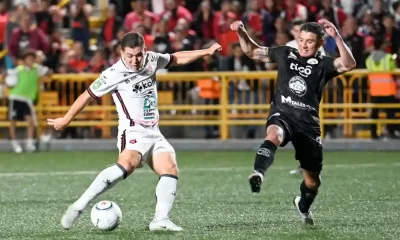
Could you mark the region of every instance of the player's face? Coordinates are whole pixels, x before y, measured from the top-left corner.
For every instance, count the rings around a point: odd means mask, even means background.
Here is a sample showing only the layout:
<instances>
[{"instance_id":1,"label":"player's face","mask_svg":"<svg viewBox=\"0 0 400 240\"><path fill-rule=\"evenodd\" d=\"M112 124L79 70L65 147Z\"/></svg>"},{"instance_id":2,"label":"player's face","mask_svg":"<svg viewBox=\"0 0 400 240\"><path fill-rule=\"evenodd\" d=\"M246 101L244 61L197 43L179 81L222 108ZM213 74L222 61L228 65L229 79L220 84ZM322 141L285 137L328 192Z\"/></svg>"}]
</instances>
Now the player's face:
<instances>
[{"instance_id":1,"label":"player's face","mask_svg":"<svg viewBox=\"0 0 400 240\"><path fill-rule=\"evenodd\" d=\"M137 47L133 48L125 47L125 49L121 50L121 54L126 64L134 71L138 71L140 68L142 64L143 58L144 60L145 52L146 50L144 46L140 47Z\"/></svg>"},{"instance_id":2,"label":"player's face","mask_svg":"<svg viewBox=\"0 0 400 240\"><path fill-rule=\"evenodd\" d=\"M316 34L309 32L301 31L299 35L298 42L298 50L300 54L300 56L305 57L310 57L315 55L321 46L323 42L323 40L318 40Z\"/></svg>"},{"instance_id":3,"label":"player's face","mask_svg":"<svg viewBox=\"0 0 400 240\"><path fill-rule=\"evenodd\" d=\"M33 58L35 57L30 55L28 56L24 59L24 61L26 66L31 67L33 66L35 58Z\"/></svg>"}]
</instances>

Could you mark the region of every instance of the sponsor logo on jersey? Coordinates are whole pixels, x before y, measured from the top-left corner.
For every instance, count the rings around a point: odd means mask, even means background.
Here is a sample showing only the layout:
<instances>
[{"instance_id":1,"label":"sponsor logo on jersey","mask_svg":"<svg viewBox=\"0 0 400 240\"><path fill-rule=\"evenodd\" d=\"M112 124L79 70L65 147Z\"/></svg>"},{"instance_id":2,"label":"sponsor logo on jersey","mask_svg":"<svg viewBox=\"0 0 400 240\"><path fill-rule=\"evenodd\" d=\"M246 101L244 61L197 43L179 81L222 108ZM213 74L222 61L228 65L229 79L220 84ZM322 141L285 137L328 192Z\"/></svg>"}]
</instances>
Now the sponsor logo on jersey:
<instances>
[{"instance_id":1,"label":"sponsor logo on jersey","mask_svg":"<svg viewBox=\"0 0 400 240\"><path fill-rule=\"evenodd\" d=\"M289 81L289 87L291 91L300 97L304 96L305 95L307 91L307 87L306 83L304 79L298 76L293 76Z\"/></svg>"},{"instance_id":2,"label":"sponsor logo on jersey","mask_svg":"<svg viewBox=\"0 0 400 240\"><path fill-rule=\"evenodd\" d=\"M143 110L144 119L148 120L151 119L155 119L156 113L156 111L158 104L156 95L152 94L150 95L145 96Z\"/></svg>"},{"instance_id":3,"label":"sponsor logo on jersey","mask_svg":"<svg viewBox=\"0 0 400 240\"><path fill-rule=\"evenodd\" d=\"M316 109L311 106L306 104L302 102L291 100L293 99L289 96L290 97L281 96L281 100L282 104L287 104L292 107L307 110L312 110L316 111Z\"/></svg>"},{"instance_id":4,"label":"sponsor logo on jersey","mask_svg":"<svg viewBox=\"0 0 400 240\"><path fill-rule=\"evenodd\" d=\"M154 78L150 78L143 81L137 83L132 86L133 88L133 92L136 93L140 93L144 91L149 88L154 86L156 81L155 80Z\"/></svg>"},{"instance_id":5,"label":"sponsor logo on jersey","mask_svg":"<svg viewBox=\"0 0 400 240\"><path fill-rule=\"evenodd\" d=\"M310 64L314 65L318 64L318 60L314 58L310 58L312 59L308 59L307 63Z\"/></svg>"},{"instance_id":6,"label":"sponsor logo on jersey","mask_svg":"<svg viewBox=\"0 0 400 240\"><path fill-rule=\"evenodd\" d=\"M293 61L290 65L290 69L292 70L296 70L300 75L304 77L308 77L312 72L312 68L311 66L301 67L301 66L299 67L297 63L293 63Z\"/></svg>"},{"instance_id":7,"label":"sponsor logo on jersey","mask_svg":"<svg viewBox=\"0 0 400 240\"><path fill-rule=\"evenodd\" d=\"M154 70L152 66L151 65L147 65L142 71L140 74L143 75L150 76L154 74Z\"/></svg>"},{"instance_id":8,"label":"sponsor logo on jersey","mask_svg":"<svg viewBox=\"0 0 400 240\"><path fill-rule=\"evenodd\" d=\"M106 83L104 82L103 82L101 78L98 78L97 80L92 83L91 88L93 90L97 90L104 84Z\"/></svg>"},{"instance_id":9,"label":"sponsor logo on jersey","mask_svg":"<svg viewBox=\"0 0 400 240\"><path fill-rule=\"evenodd\" d=\"M102 84L106 84L106 79L107 79L105 75L101 75L99 79L98 79Z\"/></svg>"}]
</instances>

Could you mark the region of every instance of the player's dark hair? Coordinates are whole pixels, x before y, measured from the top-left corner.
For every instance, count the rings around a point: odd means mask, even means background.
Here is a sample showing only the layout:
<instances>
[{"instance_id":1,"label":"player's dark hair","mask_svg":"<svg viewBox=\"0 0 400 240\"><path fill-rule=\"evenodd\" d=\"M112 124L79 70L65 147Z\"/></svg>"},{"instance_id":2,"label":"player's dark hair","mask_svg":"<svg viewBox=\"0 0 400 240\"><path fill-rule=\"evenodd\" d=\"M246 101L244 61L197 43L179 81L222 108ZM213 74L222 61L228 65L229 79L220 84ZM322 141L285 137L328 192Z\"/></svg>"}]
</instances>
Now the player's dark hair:
<instances>
[{"instance_id":1,"label":"player's dark hair","mask_svg":"<svg viewBox=\"0 0 400 240\"><path fill-rule=\"evenodd\" d=\"M306 22L308 23L304 23L301 28L300 31L309 32L316 34L317 38L317 40L319 40L323 39L325 32L322 26L315 22Z\"/></svg>"},{"instance_id":2,"label":"player's dark hair","mask_svg":"<svg viewBox=\"0 0 400 240\"><path fill-rule=\"evenodd\" d=\"M292 30L295 26L300 26L306 23L304 22L306 21L300 20L296 20L292 22L291 26Z\"/></svg>"},{"instance_id":3,"label":"player's dark hair","mask_svg":"<svg viewBox=\"0 0 400 240\"><path fill-rule=\"evenodd\" d=\"M124 35L121 41L121 48L123 51L126 47L133 48L140 47L144 46L144 40L143 36L138 33L133 32L129 32Z\"/></svg>"}]
</instances>

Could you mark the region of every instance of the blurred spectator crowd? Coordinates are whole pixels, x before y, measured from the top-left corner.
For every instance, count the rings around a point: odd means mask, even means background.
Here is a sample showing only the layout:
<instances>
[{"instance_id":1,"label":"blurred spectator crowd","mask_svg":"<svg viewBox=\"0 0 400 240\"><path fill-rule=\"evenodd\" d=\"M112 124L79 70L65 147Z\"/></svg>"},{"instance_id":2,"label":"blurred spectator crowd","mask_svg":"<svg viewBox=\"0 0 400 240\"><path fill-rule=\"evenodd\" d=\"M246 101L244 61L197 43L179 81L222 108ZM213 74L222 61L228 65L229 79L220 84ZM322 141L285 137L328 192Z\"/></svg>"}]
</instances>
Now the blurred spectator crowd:
<instances>
[{"instance_id":1,"label":"blurred spectator crowd","mask_svg":"<svg viewBox=\"0 0 400 240\"><path fill-rule=\"evenodd\" d=\"M252 38L262 45L268 46L283 45L294 39L296 34L291 23L297 20L315 21L321 18L327 18L335 24L355 56L359 68L365 68L365 59L373 48L374 37L383 38L388 53L397 54L399 50L400 36L398 25L400 18L400 5L398 1L381 0L204 0L110 0L104 15L105 21L100 29L90 29L89 18L99 11L99 3L94 0L72 0L66 5L59 7L59 0L1 0L0 5L0 49L9 49L8 54L0 63L3 70L14 67L18 62L19 56L27 49L36 50L39 61L57 73L100 72L118 60L120 47L119 42L125 32L134 31L141 33L144 37L148 49L163 53L203 48L217 40L224 48L218 59L204 59L187 66L170 69L170 71L205 71L222 70L226 71L255 70L272 70L276 66L272 64L266 65L249 61L241 52L236 34L229 30L229 24L236 20L243 20ZM328 38L323 46L326 54L336 56L337 50L334 41ZM92 45L90 39L96 39L96 43ZM73 42L66 42L69 38Z\"/></svg>"},{"instance_id":2,"label":"blurred spectator crowd","mask_svg":"<svg viewBox=\"0 0 400 240\"><path fill-rule=\"evenodd\" d=\"M133 31L141 33L144 37L147 49L162 53L200 49L218 41L224 49L218 56L206 57L189 65L170 68L169 72L252 71L261 71L276 70L276 65L252 61L244 55L240 47L236 33L230 31L229 25L236 20L242 20L251 37L262 46L293 45L299 32L299 27L302 22L325 18L334 23L348 46L352 51L357 63L357 68L366 68L366 60L379 42L379 49L384 51L398 61L400 38L400 1L388 0L109 0L106 6L101 5L102 0L0 0L0 50L7 49L7 54L0 59L0 70L3 74L21 64L22 57L27 51L36 53L36 62L47 67L54 73L98 73L118 61L120 54L120 41L126 32ZM246 80L241 80L236 83L229 83L229 103L262 103L266 97L258 96L258 92L265 93L267 88L264 80L251 83ZM173 88L175 100L191 98L194 102L197 89L195 82L186 82L178 85L161 86L160 90ZM322 49L325 55L337 56L338 52L334 40L328 37ZM206 100L206 104L218 104L219 96L203 96L200 91L200 97ZM207 136L216 137L219 133L216 125L207 130ZM367 83L355 90L367 95ZM255 128L249 128L246 137L254 137ZM98 26L91 23L96 17L102 20ZM339 93L343 91L342 86L330 89ZM74 88L74 96L78 96L79 92ZM268 89L273 92L274 86L270 85ZM70 89L66 86L68 93Z\"/></svg>"}]
</instances>

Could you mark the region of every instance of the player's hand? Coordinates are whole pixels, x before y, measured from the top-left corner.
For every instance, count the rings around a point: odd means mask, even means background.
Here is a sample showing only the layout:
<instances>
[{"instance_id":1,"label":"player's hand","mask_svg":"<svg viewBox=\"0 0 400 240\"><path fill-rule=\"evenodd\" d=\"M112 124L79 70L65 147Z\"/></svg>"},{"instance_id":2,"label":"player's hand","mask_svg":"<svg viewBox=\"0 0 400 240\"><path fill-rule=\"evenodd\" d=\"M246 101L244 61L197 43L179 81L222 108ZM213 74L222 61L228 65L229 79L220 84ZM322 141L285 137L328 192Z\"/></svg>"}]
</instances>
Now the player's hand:
<instances>
[{"instance_id":1,"label":"player's hand","mask_svg":"<svg viewBox=\"0 0 400 240\"><path fill-rule=\"evenodd\" d=\"M55 119L47 119L47 121L48 125L53 126L55 130L59 131L62 130L69 125L69 121L68 121L64 118L59 118Z\"/></svg>"},{"instance_id":2,"label":"player's hand","mask_svg":"<svg viewBox=\"0 0 400 240\"><path fill-rule=\"evenodd\" d=\"M333 23L325 19L320 19L318 22L324 29L328 35L334 38L338 36L339 34L338 30L337 29Z\"/></svg>"},{"instance_id":3,"label":"player's hand","mask_svg":"<svg viewBox=\"0 0 400 240\"><path fill-rule=\"evenodd\" d=\"M242 21L237 21L233 22L230 26L230 29L235 32L243 31L244 29L244 25Z\"/></svg>"},{"instance_id":4,"label":"player's hand","mask_svg":"<svg viewBox=\"0 0 400 240\"><path fill-rule=\"evenodd\" d=\"M212 55L216 53L217 52L221 51L222 49L221 45L217 43L214 43L213 45L208 48L210 56L211 55Z\"/></svg>"}]
</instances>

